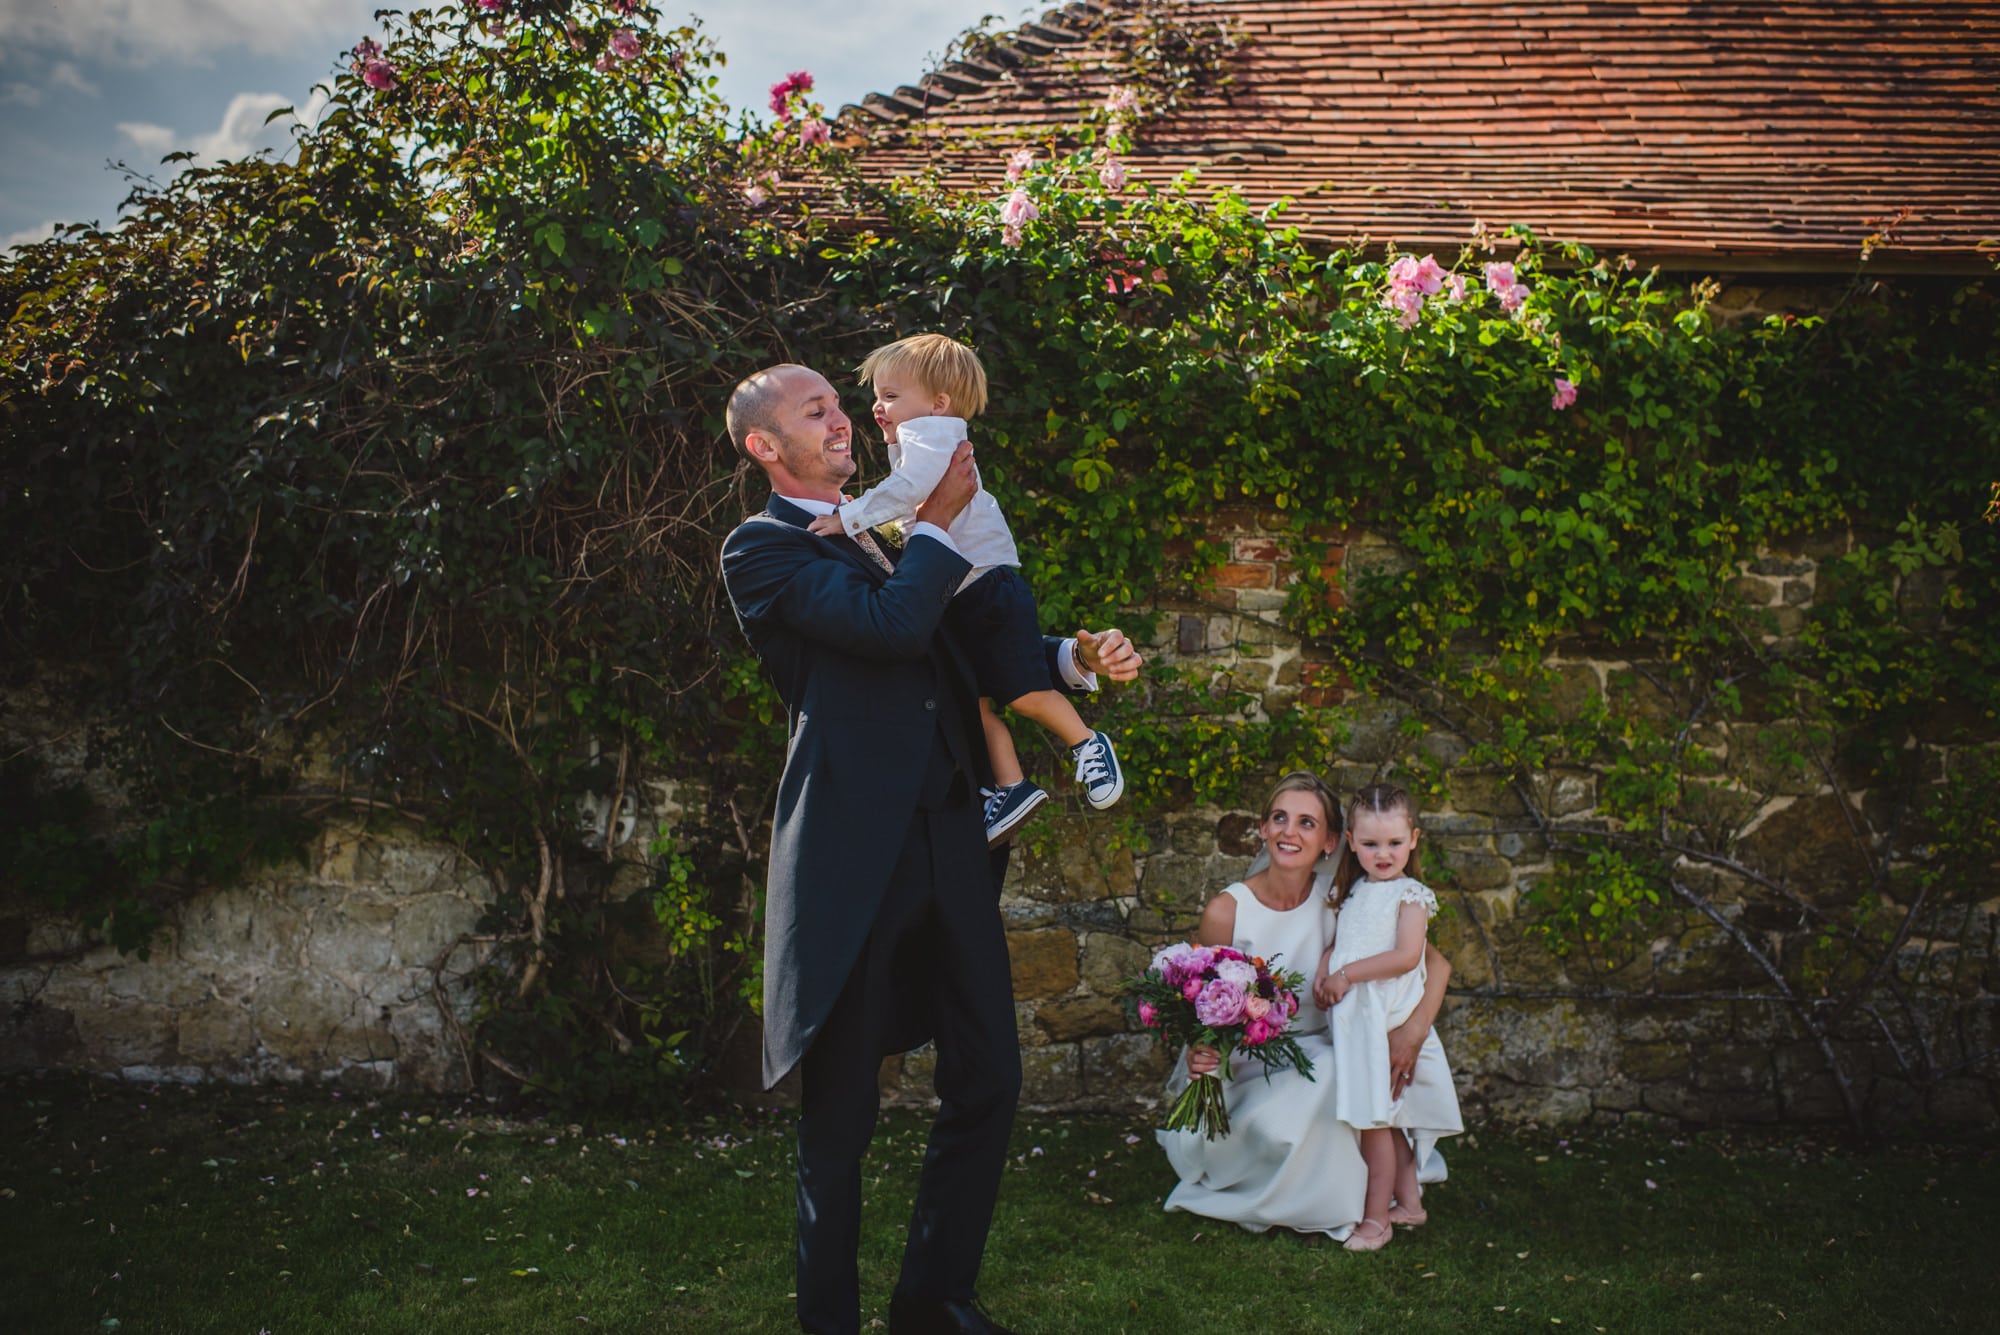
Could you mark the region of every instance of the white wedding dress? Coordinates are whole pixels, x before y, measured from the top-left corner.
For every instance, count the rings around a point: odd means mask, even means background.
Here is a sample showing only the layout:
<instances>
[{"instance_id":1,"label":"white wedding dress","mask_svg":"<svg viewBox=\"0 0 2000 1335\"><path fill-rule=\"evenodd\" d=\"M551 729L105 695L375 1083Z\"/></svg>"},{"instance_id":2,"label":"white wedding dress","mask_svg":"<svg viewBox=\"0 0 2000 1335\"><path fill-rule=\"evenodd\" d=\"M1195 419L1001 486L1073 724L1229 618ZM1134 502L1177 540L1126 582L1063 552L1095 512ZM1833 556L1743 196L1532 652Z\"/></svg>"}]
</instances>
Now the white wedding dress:
<instances>
[{"instance_id":1,"label":"white wedding dress","mask_svg":"<svg viewBox=\"0 0 2000 1335\"><path fill-rule=\"evenodd\" d=\"M1267 1082L1261 1061L1240 1054L1232 1058L1226 1096L1232 1132L1211 1142L1195 1132L1157 1132L1157 1138L1181 1181L1164 1203L1167 1211L1184 1211L1262 1231L1277 1226L1344 1239L1362 1216L1367 1174L1355 1130L1335 1117L1335 1063L1325 1013L1317 1008L1307 990L1291 1032L1312 1062L1312 1078L1289 1069L1274 1072ZM1312 893L1300 906L1282 913L1265 907L1245 883L1232 884L1226 890L1237 902L1234 947L1303 975L1308 989L1329 937L1333 917L1325 902L1323 882L1316 882ZM1184 1057L1169 1080L1169 1099L1184 1090L1188 1079Z\"/></svg>"}]
</instances>

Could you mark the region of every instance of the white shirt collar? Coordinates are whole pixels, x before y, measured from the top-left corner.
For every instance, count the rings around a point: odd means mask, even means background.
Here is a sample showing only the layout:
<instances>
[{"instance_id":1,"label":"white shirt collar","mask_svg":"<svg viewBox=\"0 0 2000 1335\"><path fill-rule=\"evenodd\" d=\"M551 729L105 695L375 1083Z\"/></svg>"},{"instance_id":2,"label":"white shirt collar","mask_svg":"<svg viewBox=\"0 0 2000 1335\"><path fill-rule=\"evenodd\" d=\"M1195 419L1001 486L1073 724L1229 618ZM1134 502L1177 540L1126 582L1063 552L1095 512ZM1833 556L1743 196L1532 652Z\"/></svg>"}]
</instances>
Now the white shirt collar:
<instances>
[{"instance_id":1,"label":"white shirt collar","mask_svg":"<svg viewBox=\"0 0 2000 1335\"><path fill-rule=\"evenodd\" d=\"M815 516L831 514L838 508L834 503L811 499L806 499L778 494L780 498L808 513Z\"/></svg>"}]
</instances>

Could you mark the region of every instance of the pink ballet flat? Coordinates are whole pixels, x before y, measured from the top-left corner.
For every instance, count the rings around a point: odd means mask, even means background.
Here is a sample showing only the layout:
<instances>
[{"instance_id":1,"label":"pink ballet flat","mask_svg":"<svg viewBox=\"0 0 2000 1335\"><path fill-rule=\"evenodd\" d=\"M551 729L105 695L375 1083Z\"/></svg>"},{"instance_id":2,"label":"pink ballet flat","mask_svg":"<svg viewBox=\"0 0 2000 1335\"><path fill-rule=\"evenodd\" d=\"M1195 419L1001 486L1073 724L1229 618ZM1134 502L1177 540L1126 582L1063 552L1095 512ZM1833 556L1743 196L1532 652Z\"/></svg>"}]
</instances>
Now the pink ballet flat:
<instances>
[{"instance_id":1,"label":"pink ballet flat","mask_svg":"<svg viewBox=\"0 0 2000 1335\"><path fill-rule=\"evenodd\" d=\"M1346 1250L1375 1252L1387 1245L1392 1235L1392 1230L1388 1224L1380 1220L1365 1217L1354 1229L1343 1245ZM1364 1231L1372 1227L1375 1231L1372 1237L1364 1235Z\"/></svg>"},{"instance_id":2,"label":"pink ballet flat","mask_svg":"<svg viewBox=\"0 0 2000 1335\"><path fill-rule=\"evenodd\" d=\"M1421 1226L1427 1222L1428 1214L1421 1206L1414 1209L1405 1208L1399 1201L1391 1204L1386 1216L1392 1226L1410 1228Z\"/></svg>"}]
</instances>

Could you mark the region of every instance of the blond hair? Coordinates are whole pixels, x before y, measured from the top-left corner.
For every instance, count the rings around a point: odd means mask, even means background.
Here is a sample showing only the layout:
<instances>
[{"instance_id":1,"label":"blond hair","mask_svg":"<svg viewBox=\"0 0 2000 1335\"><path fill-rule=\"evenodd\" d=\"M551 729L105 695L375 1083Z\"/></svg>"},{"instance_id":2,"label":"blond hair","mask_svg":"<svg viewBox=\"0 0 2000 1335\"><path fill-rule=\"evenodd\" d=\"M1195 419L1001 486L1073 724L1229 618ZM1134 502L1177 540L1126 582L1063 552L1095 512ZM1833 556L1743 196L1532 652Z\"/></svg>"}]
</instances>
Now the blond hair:
<instances>
[{"instance_id":1,"label":"blond hair","mask_svg":"<svg viewBox=\"0 0 2000 1335\"><path fill-rule=\"evenodd\" d=\"M879 375L901 371L913 376L924 393L946 396L952 415L970 419L982 412L987 402L987 378L977 355L966 345L942 334L917 334L872 350L856 370L862 383L871 384Z\"/></svg>"}]
</instances>

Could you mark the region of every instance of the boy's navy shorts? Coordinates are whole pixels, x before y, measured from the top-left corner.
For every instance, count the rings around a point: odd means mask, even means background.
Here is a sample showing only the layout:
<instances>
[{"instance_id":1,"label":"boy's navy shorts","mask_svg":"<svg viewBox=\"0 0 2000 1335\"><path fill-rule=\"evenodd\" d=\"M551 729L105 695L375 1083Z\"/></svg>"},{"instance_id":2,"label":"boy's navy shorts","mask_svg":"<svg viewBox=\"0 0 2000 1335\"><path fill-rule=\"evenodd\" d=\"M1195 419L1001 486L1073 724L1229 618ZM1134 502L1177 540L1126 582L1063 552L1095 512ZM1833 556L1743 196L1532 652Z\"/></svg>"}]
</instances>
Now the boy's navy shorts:
<instances>
[{"instance_id":1,"label":"boy's navy shorts","mask_svg":"<svg viewBox=\"0 0 2000 1335\"><path fill-rule=\"evenodd\" d=\"M998 565L952 597L945 617L962 646L972 656L979 695L1003 705L1033 692L1053 689L1035 597L1016 567Z\"/></svg>"}]
</instances>

